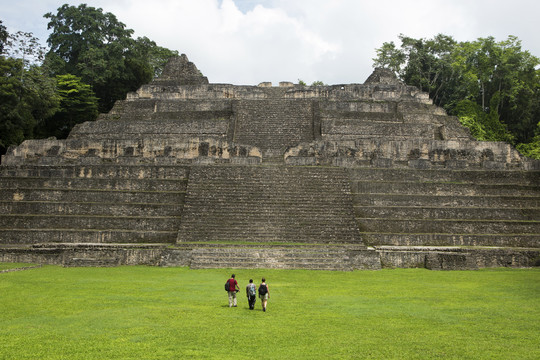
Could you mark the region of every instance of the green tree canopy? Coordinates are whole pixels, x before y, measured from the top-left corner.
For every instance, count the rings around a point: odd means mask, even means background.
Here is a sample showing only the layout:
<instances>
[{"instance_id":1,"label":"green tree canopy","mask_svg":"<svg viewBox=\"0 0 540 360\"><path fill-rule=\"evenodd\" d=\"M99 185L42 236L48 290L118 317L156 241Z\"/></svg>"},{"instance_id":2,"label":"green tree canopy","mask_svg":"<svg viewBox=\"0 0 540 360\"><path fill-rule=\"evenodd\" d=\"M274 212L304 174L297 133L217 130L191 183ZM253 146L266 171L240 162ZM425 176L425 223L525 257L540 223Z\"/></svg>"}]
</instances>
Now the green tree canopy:
<instances>
[{"instance_id":1,"label":"green tree canopy","mask_svg":"<svg viewBox=\"0 0 540 360\"><path fill-rule=\"evenodd\" d=\"M58 138L66 138L73 127L77 124L87 121L95 120L98 114L98 102L91 88L88 84L84 84L79 77L70 74L66 75L56 75L56 86L58 97L60 101L59 108L55 113L46 120L40 128L40 135L45 136L54 136Z\"/></svg>"},{"instance_id":2,"label":"green tree canopy","mask_svg":"<svg viewBox=\"0 0 540 360\"><path fill-rule=\"evenodd\" d=\"M7 42L9 34L7 31L6 27L3 24L2 20L0 20L0 54L1 56L4 52L4 48Z\"/></svg>"},{"instance_id":3,"label":"green tree canopy","mask_svg":"<svg viewBox=\"0 0 540 360\"><path fill-rule=\"evenodd\" d=\"M440 34L431 39L416 39L400 35L401 44L399 48L392 42L385 43L377 50L377 56L374 60L374 66L386 67L396 72L401 80L410 85L416 86L429 93L435 104L444 107L451 115L457 115L479 140L506 141L514 144L531 142L537 133L540 120L540 80L539 59L521 48L521 41L516 36L509 36L507 40L498 42L492 37L480 38L475 41L457 42L452 37Z\"/></svg>"},{"instance_id":4,"label":"green tree canopy","mask_svg":"<svg viewBox=\"0 0 540 360\"><path fill-rule=\"evenodd\" d=\"M99 100L99 112L108 112L117 100L125 98L126 93L135 90L143 84L149 82L170 56L178 55L178 52L159 47L152 41L146 38L132 39L133 30L129 29L111 13L104 13L101 8L95 8L82 4L77 7L66 4L59 8L56 14L48 13L44 16L49 19L48 28L53 30L47 41L51 49L47 56L53 73L57 75L72 74L80 77L84 83L90 84Z\"/></svg>"},{"instance_id":5,"label":"green tree canopy","mask_svg":"<svg viewBox=\"0 0 540 360\"><path fill-rule=\"evenodd\" d=\"M0 57L0 154L4 153L10 145L17 145L24 140L35 137L35 128L58 109L59 100L55 90L55 81L49 77L44 66L39 65L39 61L43 58L44 48L39 45L39 41L30 33L18 32L14 34L7 34L3 43L3 53Z\"/></svg>"}]
</instances>

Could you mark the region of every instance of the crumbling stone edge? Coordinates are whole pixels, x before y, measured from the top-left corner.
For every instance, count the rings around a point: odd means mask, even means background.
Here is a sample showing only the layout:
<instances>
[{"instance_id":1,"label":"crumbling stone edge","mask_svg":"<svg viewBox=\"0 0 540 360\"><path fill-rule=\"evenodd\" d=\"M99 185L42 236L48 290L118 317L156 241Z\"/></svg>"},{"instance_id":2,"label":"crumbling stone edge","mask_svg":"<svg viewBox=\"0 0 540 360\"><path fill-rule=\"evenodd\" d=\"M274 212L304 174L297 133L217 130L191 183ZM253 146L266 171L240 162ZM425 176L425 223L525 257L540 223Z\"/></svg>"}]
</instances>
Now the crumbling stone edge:
<instances>
[{"instance_id":1,"label":"crumbling stone edge","mask_svg":"<svg viewBox=\"0 0 540 360\"><path fill-rule=\"evenodd\" d=\"M110 267L124 265L142 265L168 267L191 267L195 249L209 245L178 244L86 244L37 244L0 248L0 262L14 262L35 263L40 265L29 267L4 270L0 272L17 271L40 267L44 264L60 265L66 267ZM508 248L486 247L469 248L463 247L425 247L403 246L377 246L358 250L351 250L346 260L348 270L377 270L383 268L424 268L432 270L474 270L482 268L508 267L513 268L528 268L540 266L540 248ZM263 251L267 244L262 244L259 248ZM281 268L277 258L275 268ZM226 247L231 245L212 245Z\"/></svg>"}]
</instances>

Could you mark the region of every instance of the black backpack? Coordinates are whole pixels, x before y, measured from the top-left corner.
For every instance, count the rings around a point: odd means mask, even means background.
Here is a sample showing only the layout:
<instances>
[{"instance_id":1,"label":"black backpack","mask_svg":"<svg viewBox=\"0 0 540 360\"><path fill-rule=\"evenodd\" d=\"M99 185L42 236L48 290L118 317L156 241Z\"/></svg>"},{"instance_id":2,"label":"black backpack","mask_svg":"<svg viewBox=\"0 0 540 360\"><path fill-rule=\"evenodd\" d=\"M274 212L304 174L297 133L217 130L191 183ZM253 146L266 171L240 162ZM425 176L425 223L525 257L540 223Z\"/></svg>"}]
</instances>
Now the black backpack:
<instances>
[{"instance_id":1,"label":"black backpack","mask_svg":"<svg viewBox=\"0 0 540 360\"><path fill-rule=\"evenodd\" d=\"M225 291L229 291L230 287L229 280L227 280L227 282L225 284Z\"/></svg>"},{"instance_id":2,"label":"black backpack","mask_svg":"<svg viewBox=\"0 0 540 360\"><path fill-rule=\"evenodd\" d=\"M261 284L258 289L258 292L260 296L262 296L266 295L268 291L267 286L268 285L265 285Z\"/></svg>"}]
</instances>

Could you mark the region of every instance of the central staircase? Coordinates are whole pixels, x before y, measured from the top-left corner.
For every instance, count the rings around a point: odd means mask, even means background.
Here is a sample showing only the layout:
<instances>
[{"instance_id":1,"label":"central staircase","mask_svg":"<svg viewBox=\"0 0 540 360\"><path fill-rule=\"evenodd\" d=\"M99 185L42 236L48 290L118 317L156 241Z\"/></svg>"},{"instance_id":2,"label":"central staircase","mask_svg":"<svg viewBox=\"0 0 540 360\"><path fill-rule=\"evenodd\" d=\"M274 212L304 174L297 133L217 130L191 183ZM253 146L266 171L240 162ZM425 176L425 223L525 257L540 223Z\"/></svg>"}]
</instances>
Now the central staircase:
<instances>
[{"instance_id":1,"label":"central staircase","mask_svg":"<svg viewBox=\"0 0 540 360\"><path fill-rule=\"evenodd\" d=\"M362 244L362 240L355 221L348 176L344 169L327 167L290 167L284 166L197 166L192 167L186 192L184 210L178 234L178 242L228 242L261 243L274 242L281 243L320 244L337 243Z\"/></svg>"},{"instance_id":2,"label":"central staircase","mask_svg":"<svg viewBox=\"0 0 540 360\"><path fill-rule=\"evenodd\" d=\"M354 269L380 269L380 260L376 252L367 250L364 246L346 245L303 245L274 245L270 244L258 245L230 245L217 244L197 247L193 249L190 267L195 269L204 268L268 268L291 269L330 270L348 271Z\"/></svg>"}]
</instances>

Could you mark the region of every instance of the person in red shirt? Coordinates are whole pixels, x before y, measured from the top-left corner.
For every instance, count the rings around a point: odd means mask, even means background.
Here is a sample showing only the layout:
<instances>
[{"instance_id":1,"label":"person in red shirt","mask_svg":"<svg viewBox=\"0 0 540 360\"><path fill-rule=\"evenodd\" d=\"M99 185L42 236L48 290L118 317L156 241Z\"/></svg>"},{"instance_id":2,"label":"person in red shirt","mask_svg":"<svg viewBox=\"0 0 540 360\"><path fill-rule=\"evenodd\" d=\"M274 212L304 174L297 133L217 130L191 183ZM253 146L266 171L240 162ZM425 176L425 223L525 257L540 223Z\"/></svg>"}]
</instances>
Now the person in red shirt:
<instances>
[{"instance_id":1,"label":"person in red shirt","mask_svg":"<svg viewBox=\"0 0 540 360\"><path fill-rule=\"evenodd\" d=\"M229 307L237 307L237 301L236 294L239 289L238 284L235 278L235 274L232 274L231 278L228 280L229 284L228 298L229 300Z\"/></svg>"}]
</instances>

